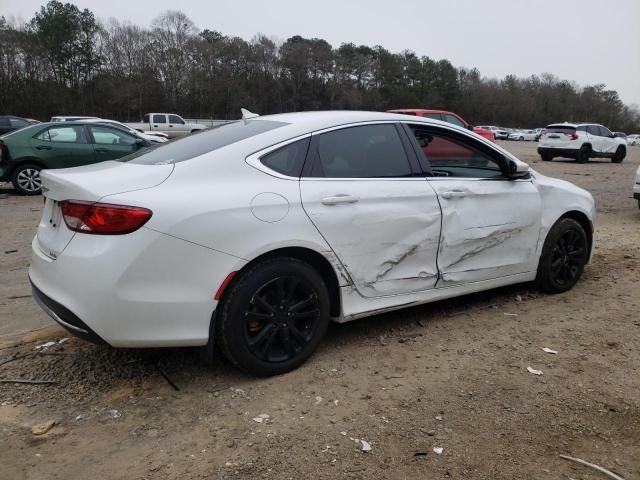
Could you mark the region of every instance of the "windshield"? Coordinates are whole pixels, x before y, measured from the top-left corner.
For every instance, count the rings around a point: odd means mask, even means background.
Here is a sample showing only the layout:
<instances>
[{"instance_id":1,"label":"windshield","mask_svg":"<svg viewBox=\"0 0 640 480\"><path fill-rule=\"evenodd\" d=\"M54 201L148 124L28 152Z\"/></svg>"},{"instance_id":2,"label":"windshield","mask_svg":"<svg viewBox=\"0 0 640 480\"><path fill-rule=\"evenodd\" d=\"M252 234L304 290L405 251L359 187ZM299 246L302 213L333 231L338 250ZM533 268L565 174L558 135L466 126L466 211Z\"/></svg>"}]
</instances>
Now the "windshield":
<instances>
[{"instance_id":1,"label":"windshield","mask_svg":"<svg viewBox=\"0 0 640 480\"><path fill-rule=\"evenodd\" d=\"M150 165L162 165L182 162L248 138L289 124L282 122L255 119L257 120L242 120L223 125L213 129L200 132L179 140L163 144L151 149L142 150L122 158L119 161Z\"/></svg>"}]
</instances>

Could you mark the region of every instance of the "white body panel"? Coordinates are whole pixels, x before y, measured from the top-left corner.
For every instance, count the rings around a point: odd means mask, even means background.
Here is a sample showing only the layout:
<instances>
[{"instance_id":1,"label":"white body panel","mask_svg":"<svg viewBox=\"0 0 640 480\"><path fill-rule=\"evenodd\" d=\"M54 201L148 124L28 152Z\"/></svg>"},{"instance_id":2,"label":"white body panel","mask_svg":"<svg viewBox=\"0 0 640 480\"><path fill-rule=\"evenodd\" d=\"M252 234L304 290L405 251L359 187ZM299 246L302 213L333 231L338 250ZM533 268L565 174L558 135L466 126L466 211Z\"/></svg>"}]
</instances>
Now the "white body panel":
<instances>
[{"instance_id":1,"label":"white body panel","mask_svg":"<svg viewBox=\"0 0 640 480\"><path fill-rule=\"evenodd\" d=\"M435 287L438 276L436 261L441 225L440 207L435 193L423 178L408 179L305 179L300 182L301 196L305 211L330 245L352 279L359 293L365 297L373 297L424 290Z\"/></svg>"},{"instance_id":2,"label":"white body panel","mask_svg":"<svg viewBox=\"0 0 640 480\"><path fill-rule=\"evenodd\" d=\"M591 195L574 185L533 173L528 180L481 181L477 179L425 178L346 180L289 178L264 168L258 158L281 144L334 126L383 121L430 124L487 145L520 168L523 164L500 147L452 125L426 119L373 112L318 112L270 116L263 119L286 123L282 126L185 161L169 165L110 162L72 169L43 171L42 176L47 202L34 243L30 279L39 290L74 313L110 345L132 347L199 345L207 343L211 318L217 306L214 296L229 274L240 270L258 256L284 248L306 249L324 257L333 268L340 288L340 312L333 320L345 321L388 310L534 279L539 256L548 230L566 212L580 212L593 222L595 209ZM143 207L153 211L153 217L140 229L130 234L105 236L70 232L61 220L53 200L86 200ZM357 196L358 202L327 204L326 197ZM465 195L446 198L454 190L464 191Z\"/></svg>"}]
</instances>

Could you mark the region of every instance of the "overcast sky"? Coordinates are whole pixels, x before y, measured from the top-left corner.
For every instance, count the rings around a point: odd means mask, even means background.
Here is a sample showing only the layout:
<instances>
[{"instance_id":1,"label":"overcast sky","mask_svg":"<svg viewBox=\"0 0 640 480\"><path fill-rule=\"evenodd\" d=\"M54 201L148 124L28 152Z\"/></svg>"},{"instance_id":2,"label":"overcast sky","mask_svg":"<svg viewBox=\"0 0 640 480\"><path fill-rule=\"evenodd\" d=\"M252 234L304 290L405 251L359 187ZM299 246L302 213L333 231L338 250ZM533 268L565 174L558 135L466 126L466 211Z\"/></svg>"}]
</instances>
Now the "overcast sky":
<instances>
[{"instance_id":1,"label":"overcast sky","mask_svg":"<svg viewBox=\"0 0 640 480\"><path fill-rule=\"evenodd\" d=\"M293 35L323 38L335 47L344 42L369 45L381 45L395 53L407 49L436 59L446 58L456 66L477 67L484 76L501 77L510 73L523 76L548 72L581 85L603 83L618 91L625 104L640 104L640 0L392 0L326 0L315 2L296 0L210 0L206 1L144 0L78 0L71 3L92 10L101 21L112 17L147 26L156 15L168 9L181 9L192 19L200 30L206 28L249 40L258 32L283 40ZM0 0L0 14L28 20L46 2L33 0Z\"/></svg>"}]
</instances>

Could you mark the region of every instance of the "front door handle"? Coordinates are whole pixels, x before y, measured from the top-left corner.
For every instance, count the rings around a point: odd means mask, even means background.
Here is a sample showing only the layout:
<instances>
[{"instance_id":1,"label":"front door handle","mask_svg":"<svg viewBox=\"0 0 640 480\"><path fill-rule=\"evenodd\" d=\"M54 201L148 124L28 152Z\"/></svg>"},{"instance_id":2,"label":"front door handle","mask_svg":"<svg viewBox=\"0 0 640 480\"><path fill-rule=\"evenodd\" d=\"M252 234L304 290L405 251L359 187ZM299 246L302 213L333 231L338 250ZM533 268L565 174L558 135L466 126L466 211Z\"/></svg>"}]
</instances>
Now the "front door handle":
<instances>
[{"instance_id":1,"label":"front door handle","mask_svg":"<svg viewBox=\"0 0 640 480\"><path fill-rule=\"evenodd\" d=\"M446 191L441 193L440 195L441 197L446 199L459 198L466 196L467 192L459 190L455 190L451 191Z\"/></svg>"},{"instance_id":2,"label":"front door handle","mask_svg":"<svg viewBox=\"0 0 640 480\"><path fill-rule=\"evenodd\" d=\"M106 153L109 151L105 148L95 148L95 152L100 153Z\"/></svg>"},{"instance_id":3,"label":"front door handle","mask_svg":"<svg viewBox=\"0 0 640 480\"><path fill-rule=\"evenodd\" d=\"M331 206L341 204L350 204L358 202L359 198L355 196L346 194L338 194L329 196L322 198L322 204L324 205Z\"/></svg>"},{"instance_id":4,"label":"front door handle","mask_svg":"<svg viewBox=\"0 0 640 480\"><path fill-rule=\"evenodd\" d=\"M37 146L36 149L41 150L51 150L52 148L51 146L47 146L41 145L43 146Z\"/></svg>"}]
</instances>

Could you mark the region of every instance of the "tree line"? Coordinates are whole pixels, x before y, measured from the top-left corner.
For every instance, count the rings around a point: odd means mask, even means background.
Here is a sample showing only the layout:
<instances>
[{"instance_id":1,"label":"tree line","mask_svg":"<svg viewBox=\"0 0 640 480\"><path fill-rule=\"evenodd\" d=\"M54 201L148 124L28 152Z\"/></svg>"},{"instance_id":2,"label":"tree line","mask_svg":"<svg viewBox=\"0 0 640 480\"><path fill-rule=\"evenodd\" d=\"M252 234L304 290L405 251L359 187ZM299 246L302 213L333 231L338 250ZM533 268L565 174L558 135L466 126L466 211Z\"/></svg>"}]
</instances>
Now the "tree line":
<instances>
[{"instance_id":1,"label":"tree line","mask_svg":"<svg viewBox=\"0 0 640 480\"><path fill-rule=\"evenodd\" d=\"M116 20L100 23L90 10L54 0L46 4L25 24L17 24L0 17L0 112L41 119L60 114L83 114L123 120L139 120L144 113L152 111L171 111L193 118L238 118L241 106L262 114L308 110L331 109L385 110L391 108L438 108L457 112L471 122L519 127L536 127L559 121L589 121L602 123L614 130L640 132L640 110L623 104L617 92L602 84L581 86L548 73L522 78L511 75L498 79L483 77L478 69L457 68L450 62L417 55L409 49L396 54L382 47L343 43L337 49L323 39L294 36L279 44L263 34L258 34L249 41L208 29L198 31L193 21L180 11L167 11L156 17L148 28Z\"/></svg>"}]
</instances>

